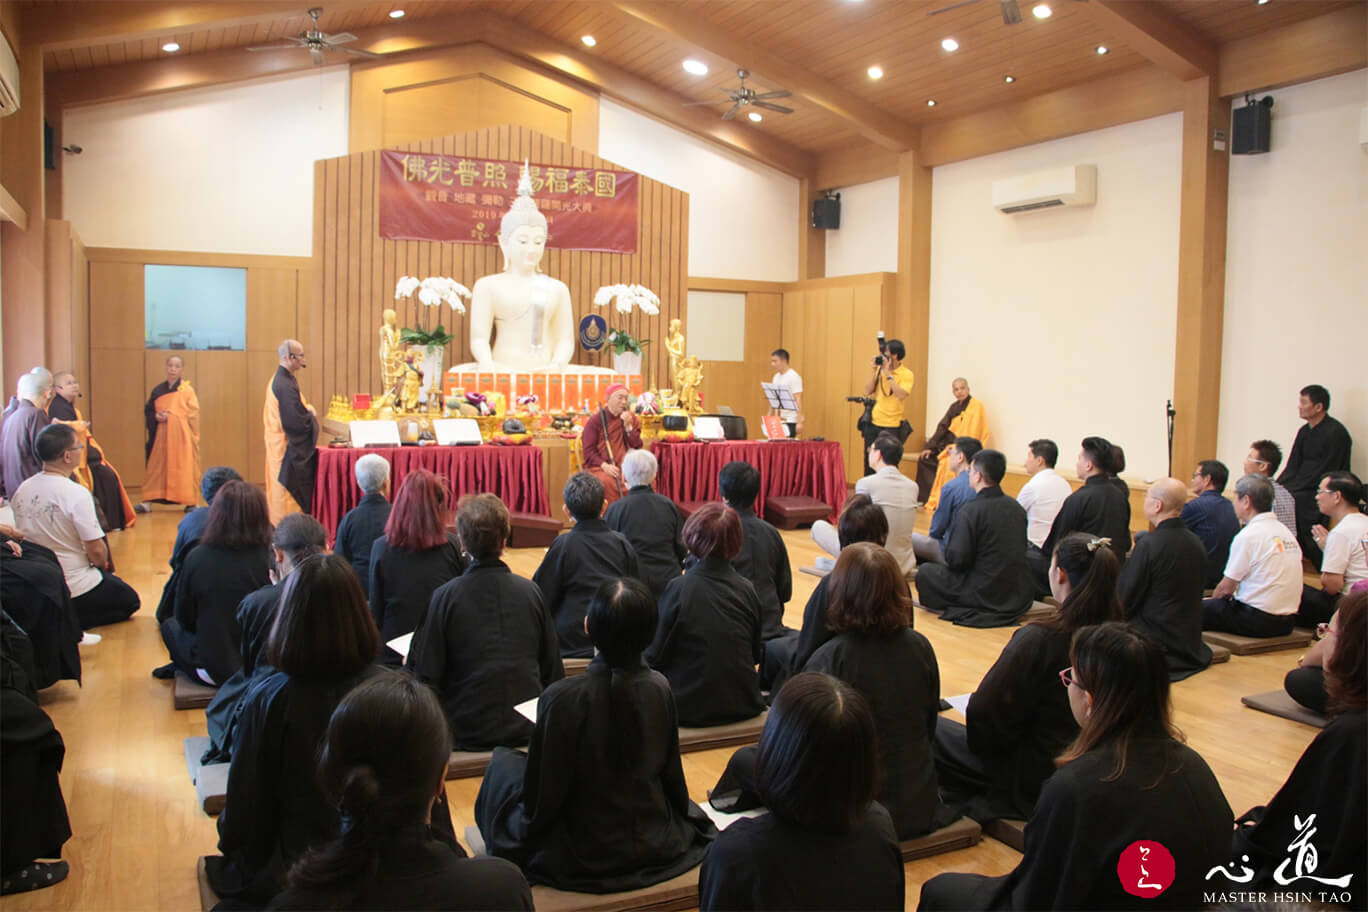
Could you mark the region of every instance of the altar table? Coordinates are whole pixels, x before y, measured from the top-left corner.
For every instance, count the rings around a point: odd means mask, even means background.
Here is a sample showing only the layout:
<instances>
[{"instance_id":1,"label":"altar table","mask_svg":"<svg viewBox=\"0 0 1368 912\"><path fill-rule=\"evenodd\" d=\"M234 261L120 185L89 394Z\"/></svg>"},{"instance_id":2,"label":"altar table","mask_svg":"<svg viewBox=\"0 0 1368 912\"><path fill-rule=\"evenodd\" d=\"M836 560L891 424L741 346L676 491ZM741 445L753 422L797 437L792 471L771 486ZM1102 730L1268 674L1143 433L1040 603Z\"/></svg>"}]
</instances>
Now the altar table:
<instances>
[{"instance_id":1,"label":"altar table","mask_svg":"<svg viewBox=\"0 0 1368 912\"><path fill-rule=\"evenodd\" d=\"M549 515L549 503L543 467L543 451L534 445L513 446L483 445L458 447L428 446L361 448L319 448L319 462L313 500L313 515L325 526L329 543L333 541L341 518L357 504L362 496L354 475L355 464L365 454L377 452L391 463L391 498L397 494L405 476L418 469L426 469L447 478L456 500L464 494L490 492L498 495L510 510Z\"/></svg>"},{"instance_id":2,"label":"altar table","mask_svg":"<svg viewBox=\"0 0 1368 912\"><path fill-rule=\"evenodd\" d=\"M846 498L847 488L843 457L839 441L800 441L654 442L651 448L660 463L655 487L657 492L678 503L720 499L716 476L726 463L736 460L749 462L759 470L761 488L755 504L755 512L763 517L766 496L805 495L826 503L831 509L831 521L835 521Z\"/></svg>"}]
</instances>

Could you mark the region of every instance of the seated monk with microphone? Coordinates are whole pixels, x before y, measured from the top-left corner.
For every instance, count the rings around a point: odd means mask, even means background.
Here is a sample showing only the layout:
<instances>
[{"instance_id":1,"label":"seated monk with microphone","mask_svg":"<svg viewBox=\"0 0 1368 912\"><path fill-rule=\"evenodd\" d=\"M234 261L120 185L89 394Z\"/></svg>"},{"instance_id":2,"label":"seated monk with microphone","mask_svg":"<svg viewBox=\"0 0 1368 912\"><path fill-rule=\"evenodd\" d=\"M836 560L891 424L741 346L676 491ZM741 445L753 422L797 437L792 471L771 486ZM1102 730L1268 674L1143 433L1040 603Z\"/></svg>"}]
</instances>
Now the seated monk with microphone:
<instances>
[{"instance_id":1,"label":"seated monk with microphone","mask_svg":"<svg viewBox=\"0 0 1368 912\"><path fill-rule=\"evenodd\" d=\"M627 387L621 384L613 384L605 391L603 407L588 419L580 438L583 457L583 469L599 478L604 487L606 507L626 493L627 488L621 477L621 466L628 450L641 448L640 422L628 407L629 397Z\"/></svg>"}]
</instances>

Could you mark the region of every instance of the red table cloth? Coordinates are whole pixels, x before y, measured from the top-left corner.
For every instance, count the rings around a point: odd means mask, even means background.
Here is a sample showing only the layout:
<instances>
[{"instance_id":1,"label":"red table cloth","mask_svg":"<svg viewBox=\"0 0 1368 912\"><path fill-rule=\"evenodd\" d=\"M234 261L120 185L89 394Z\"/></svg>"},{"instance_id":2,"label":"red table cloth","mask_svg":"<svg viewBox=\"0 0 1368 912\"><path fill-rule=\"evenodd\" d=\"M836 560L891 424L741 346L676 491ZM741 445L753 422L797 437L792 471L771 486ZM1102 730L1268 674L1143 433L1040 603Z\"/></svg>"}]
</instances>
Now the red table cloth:
<instances>
[{"instance_id":1,"label":"red table cloth","mask_svg":"<svg viewBox=\"0 0 1368 912\"><path fill-rule=\"evenodd\" d=\"M680 443L657 441L651 447L660 464L655 490L677 502L716 500L720 498L717 481L719 471L726 463L736 460L749 462L759 470L761 487L755 506L756 513L763 517L766 497L806 494L832 507L831 518L834 522L846 498L847 489L844 462L840 444L834 441L745 441Z\"/></svg>"},{"instance_id":2,"label":"red table cloth","mask_svg":"<svg viewBox=\"0 0 1368 912\"><path fill-rule=\"evenodd\" d=\"M549 515L549 502L543 469L543 454L538 446L483 446L444 447L319 448L319 462L313 500L313 515L324 525L331 543L342 517L358 503L362 495L355 480L354 465L364 455L377 452L391 463L391 493L396 495L406 475L417 469L427 469L448 479L455 498L470 493L490 492L499 496L510 510Z\"/></svg>"}]
</instances>

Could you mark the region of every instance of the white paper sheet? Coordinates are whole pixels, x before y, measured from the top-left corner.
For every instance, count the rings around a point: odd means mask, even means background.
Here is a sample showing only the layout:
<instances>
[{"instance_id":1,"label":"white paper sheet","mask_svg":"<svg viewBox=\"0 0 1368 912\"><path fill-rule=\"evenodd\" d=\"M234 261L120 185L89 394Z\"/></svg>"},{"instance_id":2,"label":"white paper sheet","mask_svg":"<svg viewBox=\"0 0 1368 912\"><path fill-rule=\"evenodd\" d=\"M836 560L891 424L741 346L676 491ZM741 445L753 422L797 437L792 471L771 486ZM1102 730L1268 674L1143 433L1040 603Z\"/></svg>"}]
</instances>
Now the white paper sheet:
<instances>
[{"instance_id":1,"label":"white paper sheet","mask_svg":"<svg viewBox=\"0 0 1368 912\"><path fill-rule=\"evenodd\" d=\"M411 632L395 638L386 644L388 646L406 659L410 649L412 639L414 634Z\"/></svg>"},{"instance_id":2,"label":"white paper sheet","mask_svg":"<svg viewBox=\"0 0 1368 912\"><path fill-rule=\"evenodd\" d=\"M535 697L514 706L515 710L535 724L537 720L537 710L539 697Z\"/></svg>"},{"instance_id":3,"label":"white paper sheet","mask_svg":"<svg viewBox=\"0 0 1368 912\"><path fill-rule=\"evenodd\" d=\"M967 706L972 694L961 694L961 695L946 697L946 702L950 703L953 709L963 715L967 715Z\"/></svg>"},{"instance_id":4,"label":"white paper sheet","mask_svg":"<svg viewBox=\"0 0 1368 912\"><path fill-rule=\"evenodd\" d=\"M714 809L707 800L700 803L700 807L716 826L719 831L724 829L739 819L757 817L769 813L768 808L759 808L733 813L722 812Z\"/></svg>"}]
</instances>

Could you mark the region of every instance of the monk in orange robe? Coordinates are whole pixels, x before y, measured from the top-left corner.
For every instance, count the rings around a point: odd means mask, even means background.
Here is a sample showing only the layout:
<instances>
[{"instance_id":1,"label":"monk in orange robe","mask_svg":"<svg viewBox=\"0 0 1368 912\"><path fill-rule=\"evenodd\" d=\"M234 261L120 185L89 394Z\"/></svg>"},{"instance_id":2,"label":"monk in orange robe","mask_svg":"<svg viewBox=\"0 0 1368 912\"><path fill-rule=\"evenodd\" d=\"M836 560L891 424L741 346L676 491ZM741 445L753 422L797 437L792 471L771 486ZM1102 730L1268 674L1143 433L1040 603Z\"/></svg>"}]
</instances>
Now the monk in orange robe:
<instances>
[{"instance_id":1,"label":"monk in orange robe","mask_svg":"<svg viewBox=\"0 0 1368 912\"><path fill-rule=\"evenodd\" d=\"M982 402L971 395L967 379L960 377L951 382L954 400L933 435L929 437L919 457L917 469L917 482L927 510L933 513L938 504L941 487L955 475L948 465L948 444L963 436L975 437L987 448L990 440L985 409Z\"/></svg>"},{"instance_id":2,"label":"monk in orange robe","mask_svg":"<svg viewBox=\"0 0 1368 912\"><path fill-rule=\"evenodd\" d=\"M627 487L621 476L620 468L628 450L641 448L642 444L639 421L629 407L629 393L626 386L614 383L605 390L603 407L588 420L581 434L580 440L584 470L594 474L604 485L606 507L627 493Z\"/></svg>"},{"instance_id":3,"label":"monk in orange robe","mask_svg":"<svg viewBox=\"0 0 1368 912\"><path fill-rule=\"evenodd\" d=\"M135 511L117 471L105 458L103 450L89 430L89 423L74 402L81 394L79 382L71 372L63 371L54 376L54 397L48 408L49 418L71 425L76 432L78 441L86 445L73 476L80 484L92 492L106 530L130 528L136 521Z\"/></svg>"},{"instance_id":4,"label":"monk in orange robe","mask_svg":"<svg viewBox=\"0 0 1368 912\"><path fill-rule=\"evenodd\" d=\"M266 456L266 490L271 523L276 525L288 514L300 512L311 513L318 458L316 444L319 427L314 408L304 398L295 374L307 365L303 345L295 340L285 340L278 348L279 364L266 389L263 416Z\"/></svg>"},{"instance_id":5,"label":"monk in orange robe","mask_svg":"<svg viewBox=\"0 0 1368 912\"><path fill-rule=\"evenodd\" d=\"M166 380L153 389L145 406L145 418L147 430L146 453L146 468L141 502L137 507L138 512L147 512L149 501L176 503L192 507L198 504L200 491L199 424L199 403L191 384L183 378L183 359L173 355L166 360Z\"/></svg>"}]
</instances>

